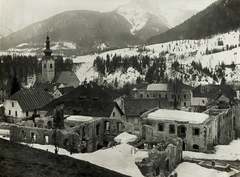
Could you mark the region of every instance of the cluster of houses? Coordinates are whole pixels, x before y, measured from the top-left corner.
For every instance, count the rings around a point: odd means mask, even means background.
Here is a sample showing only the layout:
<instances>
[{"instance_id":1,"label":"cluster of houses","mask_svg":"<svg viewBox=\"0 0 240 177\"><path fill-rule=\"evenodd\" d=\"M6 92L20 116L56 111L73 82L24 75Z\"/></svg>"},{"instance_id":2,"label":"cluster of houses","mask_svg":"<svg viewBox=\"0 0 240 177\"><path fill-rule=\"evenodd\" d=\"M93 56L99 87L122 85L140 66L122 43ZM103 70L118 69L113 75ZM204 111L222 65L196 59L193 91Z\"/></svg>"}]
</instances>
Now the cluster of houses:
<instances>
[{"instance_id":1,"label":"cluster of houses","mask_svg":"<svg viewBox=\"0 0 240 177\"><path fill-rule=\"evenodd\" d=\"M159 174L160 170L167 171L171 171L177 164L181 162L181 152L185 150L204 152L212 152L215 145L222 144L227 144L236 137L240 137L240 122L239 118L240 112L236 91L226 85L201 85L195 88L182 84L180 90L176 93L169 84L159 83L150 84L144 83L135 86L131 89L130 96L123 96L119 92L112 90L105 86L100 86L93 82L85 82L81 84L74 73L68 71L64 71L56 74L54 60L51 54L49 37L47 37L45 55L42 60L42 76L37 80L32 88L24 89L17 92L4 101L4 112L7 120L16 123L10 129L10 140L20 142L46 144L54 144L73 152L92 152L102 148L106 148L111 146L115 143L113 138L123 132L127 132L133 134L138 135L138 140L134 142L133 146L147 150L155 150L151 157L144 161L136 163L145 176L150 176L154 174ZM62 127L56 130L54 127L54 120L57 116L61 116L63 120ZM178 108L174 107L174 101L178 102ZM60 104L60 115L56 114Z\"/></svg>"}]
</instances>

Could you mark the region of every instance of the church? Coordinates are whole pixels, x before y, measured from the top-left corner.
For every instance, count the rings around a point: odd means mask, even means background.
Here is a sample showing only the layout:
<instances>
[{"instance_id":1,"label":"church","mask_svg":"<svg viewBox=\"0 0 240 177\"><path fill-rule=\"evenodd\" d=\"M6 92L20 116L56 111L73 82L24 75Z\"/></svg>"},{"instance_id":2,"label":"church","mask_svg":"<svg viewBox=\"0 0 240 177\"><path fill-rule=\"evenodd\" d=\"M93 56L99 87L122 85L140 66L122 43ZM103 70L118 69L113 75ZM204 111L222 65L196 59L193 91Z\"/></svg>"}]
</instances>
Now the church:
<instances>
[{"instance_id":1,"label":"church","mask_svg":"<svg viewBox=\"0 0 240 177\"><path fill-rule=\"evenodd\" d=\"M56 68L54 56L52 56L52 51L50 48L50 39L48 35L47 34L46 41L46 49L44 50L44 54L45 54L42 58L42 72L41 76L38 77L36 83L33 85L36 87L40 87L49 92L53 92L57 89L56 86L61 87L72 87L76 88L80 83L80 82L76 75L71 71L62 71L56 72Z\"/></svg>"}]
</instances>

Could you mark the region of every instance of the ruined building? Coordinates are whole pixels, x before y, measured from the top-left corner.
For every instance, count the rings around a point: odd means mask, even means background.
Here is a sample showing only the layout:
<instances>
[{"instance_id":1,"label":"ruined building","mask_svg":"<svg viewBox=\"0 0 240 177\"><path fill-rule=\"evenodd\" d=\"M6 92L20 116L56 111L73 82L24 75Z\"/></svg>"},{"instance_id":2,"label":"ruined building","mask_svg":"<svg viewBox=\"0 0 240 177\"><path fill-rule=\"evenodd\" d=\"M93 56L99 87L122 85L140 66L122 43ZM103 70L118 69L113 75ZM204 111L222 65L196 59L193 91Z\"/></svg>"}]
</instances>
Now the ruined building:
<instances>
[{"instance_id":1,"label":"ruined building","mask_svg":"<svg viewBox=\"0 0 240 177\"><path fill-rule=\"evenodd\" d=\"M174 139L178 137L183 140L182 145L183 150L203 152L212 152L214 146L220 144L227 144L234 139L235 133L233 124L235 116L235 108L233 107L225 109L219 109L216 107L212 107L212 108L203 113L197 113L189 112L174 110L154 109L149 111L142 115L142 129L145 129L147 135L151 141L159 141L163 140L166 141Z\"/></svg>"}]
</instances>

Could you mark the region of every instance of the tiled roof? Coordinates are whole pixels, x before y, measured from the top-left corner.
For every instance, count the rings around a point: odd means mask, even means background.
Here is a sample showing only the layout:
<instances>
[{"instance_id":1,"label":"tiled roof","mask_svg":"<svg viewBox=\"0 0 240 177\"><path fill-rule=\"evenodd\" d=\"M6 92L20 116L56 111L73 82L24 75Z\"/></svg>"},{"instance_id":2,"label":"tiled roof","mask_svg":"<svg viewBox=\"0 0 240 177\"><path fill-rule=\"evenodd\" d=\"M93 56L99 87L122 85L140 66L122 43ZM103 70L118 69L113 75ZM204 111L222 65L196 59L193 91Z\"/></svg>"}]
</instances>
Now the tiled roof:
<instances>
[{"instance_id":1,"label":"tiled roof","mask_svg":"<svg viewBox=\"0 0 240 177\"><path fill-rule=\"evenodd\" d=\"M167 98L151 99L137 99L128 98L124 99L124 105L125 115L128 116L139 116L143 113L149 110L160 106L160 108L165 109L169 109L170 107L170 106L169 102Z\"/></svg>"},{"instance_id":2,"label":"tiled roof","mask_svg":"<svg viewBox=\"0 0 240 177\"><path fill-rule=\"evenodd\" d=\"M51 101L51 95L42 89L39 88L35 89L33 88L29 88L31 89L27 89L21 90L17 92L8 99L10 100L14 100L18 101L18 102L21 107L23 111L28 111L42 108L43 107Z\"/></svg>"},{"instance_id":3,"label":"tiled roof","mask_svg":"<svg viewBox=\"0 0 240 177\"><path fill-rule=\"evenodd\" d=\"M69 115L73 115L74 111L76 115L88 116L97 117L110 117L114 107L116 106L116 107L120 112L123 116L124 114L120 108L117 103L113 102L103 102L95 101L83 100L79 100L77 101L70 101L64 102L64 114ZM55 107L56 104L51 106L52 107L47 107L43 110L47 109L48 113L44 116L49 116L53 115L53 111Z\"/></svg>"},{"instance_id":4,"label":"tiled roof","mask_svg":"<svg viewBox=\"0 0 240 177\"><path fill-rule=\"evenodd\" d=\"M79 83L80 82L75 74L71 71L60 71L62 72L57 72L52 82L55 83L61 83L65 84L69 82L70 81L74 80Z\"/></svg>"},{"instance_id":5,"label":"tiled roof","mask_svg":"<svg viewBox=\"0 0 240 177\"><path fill-rule=\"evenodd\" d=\"M60 97L54 100L44 107L43 110L47 110L50 108L55 108L56 104L60 103L64 102L63 103L71 101L73 102L76 101L76 102L83 101L88 101L93 102L91 101L98 102L112 102L115 98L114 96L114 98L108 94L110 93L108 89L106 90L94 83L93 82L91 87L91 84L83 85L81 85Z\"/></svg>"},{"instance_id":6,"label":"tiled roof","mask_svg":"<svg viewBox=\"0 0 240 177\"><path fill-rule=\"evenodd\" d=\"M193 94L193 97L202 97L209 98L213 96L215 94L220 92L227 96L231 101L234 101L234 97L236 97L236 93L230 86L226 85L201 85L192 90Z\"/></svg>"}]
</instances>

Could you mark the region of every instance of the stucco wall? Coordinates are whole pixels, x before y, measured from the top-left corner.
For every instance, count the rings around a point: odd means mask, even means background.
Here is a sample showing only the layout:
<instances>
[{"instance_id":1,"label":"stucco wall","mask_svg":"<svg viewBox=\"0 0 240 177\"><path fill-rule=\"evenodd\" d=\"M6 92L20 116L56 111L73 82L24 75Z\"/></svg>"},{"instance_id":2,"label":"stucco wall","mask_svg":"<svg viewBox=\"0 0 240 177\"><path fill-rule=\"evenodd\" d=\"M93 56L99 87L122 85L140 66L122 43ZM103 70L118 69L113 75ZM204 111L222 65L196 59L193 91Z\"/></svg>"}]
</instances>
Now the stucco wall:
<instances>
[{"instance_id":1,"label":"stucco wall","mask_svg":"<svg viewBox=\"0 0 240 177\"><path fill-rule=\"evenodd\" d=\"M14 117L19 118L25 118L27 117L26 115L26 111L22 111L22 108L20 106L17 101L13 100L6 100L4 104L5 112L4 112L6 116ZM29 117L33 115L34 113L34 111L28 111L28 118ZM9 110L11 110L11 115L9 114ZM12 107L12 102L15 105L13 106ZM17 115L16 117L16 113L17 111Z\"/></svg>"}]
</instances>

